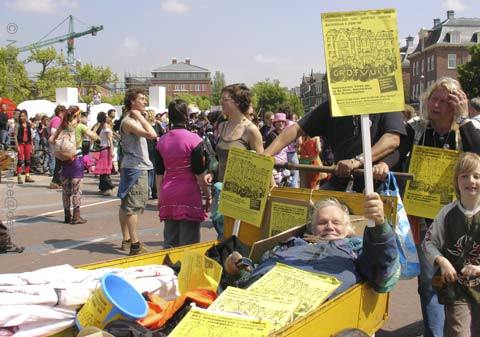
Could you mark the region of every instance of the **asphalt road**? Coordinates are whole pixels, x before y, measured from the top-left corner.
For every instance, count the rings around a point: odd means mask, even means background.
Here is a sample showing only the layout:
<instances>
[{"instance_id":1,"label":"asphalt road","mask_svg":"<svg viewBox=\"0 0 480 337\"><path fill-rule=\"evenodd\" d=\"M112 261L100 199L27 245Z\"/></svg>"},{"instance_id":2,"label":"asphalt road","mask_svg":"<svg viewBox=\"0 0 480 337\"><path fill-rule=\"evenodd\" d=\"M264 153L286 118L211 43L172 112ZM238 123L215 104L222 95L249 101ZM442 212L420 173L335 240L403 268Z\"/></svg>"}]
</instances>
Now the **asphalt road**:
<instances>
[{"instance_id":1,"label":"asphalt road","mask_svg":"<svg viewBox=\"0 0 480 337\"><path fill-rule=\"evenodd\" d=\"M34 176L36 183L17 185L16 178L4 179L0 185L0 218L5 222L8 216L12 216L15 221L11 229L15 243L25 247L25 251L20 254L12 253L0 255L0 273L15 273L35 270L47 266L65 264L78 265L118 258L127 254L119 250L121 238L118 220L119 198L102 196L97 193L98 180L92 176L86 176L83 185L82 216L88 220L87 224L79 225L63 224L63 210L60 190L46 189L51 179L45 176ZM390 304L389 319L382 329L376 333L376 337L412 337L421 335L422 329L420 305L416 290L416 280L400 281L392 294ZM163 248L163 224L158 219L156 199L148 202L148 206L139 223L140 238L152 252ZM209 222L201 224L201 241L214 240L217 234ZM118 185L118 176L113 176L114 183Z\"/></svg>"}]
</instances>

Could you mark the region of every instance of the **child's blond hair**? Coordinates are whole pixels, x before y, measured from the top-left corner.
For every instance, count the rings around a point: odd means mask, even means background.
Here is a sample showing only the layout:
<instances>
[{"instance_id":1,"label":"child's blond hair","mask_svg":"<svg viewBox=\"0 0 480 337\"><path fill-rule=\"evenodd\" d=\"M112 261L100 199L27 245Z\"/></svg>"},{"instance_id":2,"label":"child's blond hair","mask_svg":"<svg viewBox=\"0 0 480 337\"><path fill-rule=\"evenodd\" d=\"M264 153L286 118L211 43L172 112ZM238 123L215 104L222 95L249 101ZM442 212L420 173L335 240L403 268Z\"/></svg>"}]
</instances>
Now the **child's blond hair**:
<instances>
[{"instance_id":1,"label":"child's blond hair","mask_svg":"<svg viewBox=\"0 0 480 337\"><path fill-rule=\"evenodd\" d=\"M454 171L454 186L457 199L460 199L460 191L458 183L458 178L461 174L474 172L480 165L480 156L475 153L469 152L464 152L460 157L455 166Z\"/></svg>"}]
</instances>

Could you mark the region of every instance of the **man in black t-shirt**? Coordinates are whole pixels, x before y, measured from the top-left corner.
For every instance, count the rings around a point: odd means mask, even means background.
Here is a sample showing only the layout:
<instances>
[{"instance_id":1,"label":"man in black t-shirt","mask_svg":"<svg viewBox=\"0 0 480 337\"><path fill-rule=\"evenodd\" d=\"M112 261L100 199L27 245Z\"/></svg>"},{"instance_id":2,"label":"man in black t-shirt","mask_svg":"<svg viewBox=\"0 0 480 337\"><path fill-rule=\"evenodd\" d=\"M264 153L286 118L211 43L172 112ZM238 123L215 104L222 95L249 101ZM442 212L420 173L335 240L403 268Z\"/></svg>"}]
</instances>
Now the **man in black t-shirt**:
<instances>
[{"instance_id":1,"label":"man in black t-shirt","mask_svg":"<svg viewBox=\"0 0 480 337\"><path fill-rule=\"evenodd\" d=\"M362 151L362 142L360 120L360 116L331 117L329 101L326 101L306 115L295 124L284 130L264 152L264 154L272 156L300 136L307 135L311 137L322 136L331 147L336 165L334 177L321 188L325 189L341 191L346 189L352 170L363 167L364 161ZM400 143L400 136L406 136L405 127L403 121L403 116L401 112L374 114L369 116L371 124L372 158L374 163L383 162L373 170L376 174L381 168L385 164L390 168L394 167L400 159L400 155L397 149ZM360 193L363 189L363 179L355 179L354 189Z\"/></svg>"}]
</instances>

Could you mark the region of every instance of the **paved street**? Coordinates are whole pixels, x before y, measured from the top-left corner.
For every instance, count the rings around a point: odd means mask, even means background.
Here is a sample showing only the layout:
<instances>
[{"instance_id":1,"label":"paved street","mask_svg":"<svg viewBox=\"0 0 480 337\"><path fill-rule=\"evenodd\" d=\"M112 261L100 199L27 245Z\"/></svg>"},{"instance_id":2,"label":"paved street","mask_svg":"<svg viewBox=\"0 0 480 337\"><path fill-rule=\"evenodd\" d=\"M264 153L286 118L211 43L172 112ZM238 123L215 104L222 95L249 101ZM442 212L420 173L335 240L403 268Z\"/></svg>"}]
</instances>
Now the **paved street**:
<instances>
[{"instance_id":1,"label":"paved street","mask_svg":"<svg viewBox=\"0 0 480 337\"><path fill-rule=\"evenodd\" d=\"M16 185L16 178L4 179L0 185L0 218L5 221L8 211L12 212L15 220L13 231L14 242L25 247L25 252L21 254L12 253L0 256L0 273L9 273L31 271L42 267L67 263L72 265L76 265L122 257L127 254L118 249L121 239L118 222L118 208L120 202L118 198L101 196L97 192L97 179L88 175L83 184L82 216L89 221L83 225L69 225L63 223L63 213L61 197L61 191L46 189L51 179L44 176L34 176L36 182L32 184ZM390 305L389 322L375 335L379 337L413 337L421 334L421 317L419 301L416 292L416 280L400 281L392 295ZM141 218L139 229L141 239L151 251L162 249L163 239L163 225L159 221L156 209L156 200L149 202L147 209ZM202 241L214 240L216 234L210 223L203 223L201 231ZM118 185L118 176L113 176L114 183Z\"/></svg>"}]
</instances>

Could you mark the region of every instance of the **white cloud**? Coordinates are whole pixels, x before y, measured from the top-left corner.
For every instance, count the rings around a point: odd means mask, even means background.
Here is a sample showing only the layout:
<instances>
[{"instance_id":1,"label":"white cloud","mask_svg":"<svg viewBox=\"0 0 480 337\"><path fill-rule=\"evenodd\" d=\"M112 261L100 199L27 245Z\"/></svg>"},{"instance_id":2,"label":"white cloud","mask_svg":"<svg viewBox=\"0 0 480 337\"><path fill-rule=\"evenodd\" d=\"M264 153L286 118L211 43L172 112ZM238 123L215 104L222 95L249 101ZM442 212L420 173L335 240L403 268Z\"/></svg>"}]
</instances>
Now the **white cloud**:
<instances>
[{"instance_id":1,"label":"white cloud","mask_svg":"<svg viewBox=\"0 0 480 337\"><path fill-rule=\"evenodd\" d=\"M67 9L71 9L78 8L78 4L76 0L12 0L7 3L7 7L11 9L16 11L37 13L48 14L52 14L56 13L63 12Z\"/></svg>"},{"instance_id":2,"label":"white cloud","mask_svg":"<svg viewBox=\"0 0 480 337\"><path fill-rule=\"evenodd\" d=\"M262 54L258 54L253 57L253 58L256 62L266 64L275 64L280 65L278 64L286 63L285 61L278 58L272 57L266 57Z\"/></svg>"},{"instance_id":3,"label":"white cloud","mask_svg":"<svg viewBox=\"0 0 480 337\"><path fill-rule=\"evenodd\" d=\"M166 12L178 14L182 14L187 12L191 10L189 5L184 3L179 0L166 0L161 3L161 9Z\"/></svg>"},{"instance_id":4,"label":"white cloud","mask_svg":"<svg viewBox=\"0 0 480 337\"><path fill-rule=\"evenodd\" d=\"M442 7L448 10L460 11L460 12L465 10L467 9L467 5L465 4L463 0L443 0L442 3Z\"/></svg>"},{"instance_id":5,"label":"white cloud","mask_svg":"<svg viewBox=\"0 0 480 337\"><path fill-rule=\"evenodd\" d=\"M144 54L147 52L147 48L143 46L142 47L140 43L138 40L131 36L125 36L121 44L122 52L126 53L129 56L135 56Z\"/></svg>"}]
</instances>

